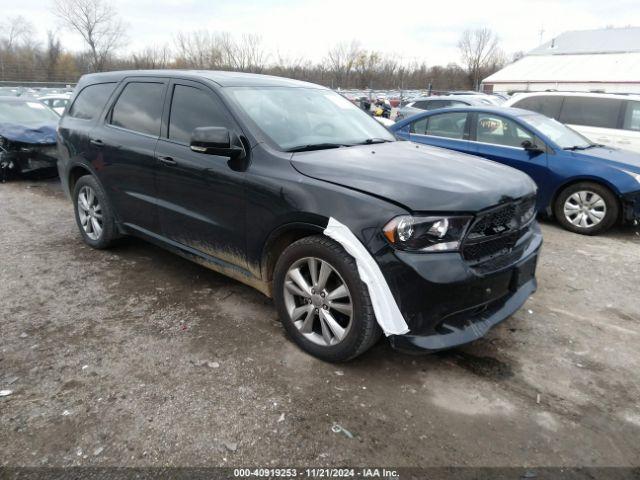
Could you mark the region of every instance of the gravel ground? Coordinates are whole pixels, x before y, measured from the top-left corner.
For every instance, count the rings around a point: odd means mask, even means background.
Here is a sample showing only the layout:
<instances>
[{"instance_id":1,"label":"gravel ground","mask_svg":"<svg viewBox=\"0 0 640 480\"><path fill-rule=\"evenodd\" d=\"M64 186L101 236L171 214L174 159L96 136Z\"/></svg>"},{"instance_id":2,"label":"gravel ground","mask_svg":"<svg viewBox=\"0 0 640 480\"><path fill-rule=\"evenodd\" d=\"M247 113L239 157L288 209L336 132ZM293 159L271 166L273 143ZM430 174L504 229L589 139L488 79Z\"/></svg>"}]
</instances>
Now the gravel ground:
<instances>
[{"instance_id":1,"label":"gravel ground","mask_svg":"<svg viewBox=\"0 0 640 480\"><path fill-rule=\"evenodd\" d=\"M639 293L640 237L629 228L593 238L567 233L551 222L543 222L545 242L539 268L539 290L526 306L483 339L467 347L432 356L406 356L393 351L384 341L354 362L339 366L325 364L303 353L285 338L271 301L254 290L141 241L129 239L110 251L94 251L82 243L73 220L71 203L64 198L56 182L15 182L0 185L0 389L13 392L0 398L0 465L68 466L72 465L183 466L372 466L636 466L640 464L640 310ZM336 423L353 433L353 438L330 429Z\"/></svg>"}]
</instances>

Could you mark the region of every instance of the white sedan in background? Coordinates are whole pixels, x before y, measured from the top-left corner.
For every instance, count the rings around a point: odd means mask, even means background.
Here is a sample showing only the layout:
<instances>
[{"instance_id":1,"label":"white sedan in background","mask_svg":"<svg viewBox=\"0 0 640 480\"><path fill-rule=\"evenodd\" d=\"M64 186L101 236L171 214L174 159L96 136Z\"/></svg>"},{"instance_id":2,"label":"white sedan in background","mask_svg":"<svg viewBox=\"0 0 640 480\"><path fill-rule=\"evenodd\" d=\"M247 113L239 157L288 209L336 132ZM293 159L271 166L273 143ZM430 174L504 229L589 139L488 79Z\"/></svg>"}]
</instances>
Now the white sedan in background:
<instances>
[{"instance_id":1,"label":"white sedan in background","mask_svg":"<svg viewBox=\"0 0 640 480\"><path fill-rule=\"evenodd\" d=\"M60 93L58 94L49 94L42 96L38 97L39 101L40 101L56 112L58 115L62 115L71 97L71 93Z\"/></svg>"}]
</instances>

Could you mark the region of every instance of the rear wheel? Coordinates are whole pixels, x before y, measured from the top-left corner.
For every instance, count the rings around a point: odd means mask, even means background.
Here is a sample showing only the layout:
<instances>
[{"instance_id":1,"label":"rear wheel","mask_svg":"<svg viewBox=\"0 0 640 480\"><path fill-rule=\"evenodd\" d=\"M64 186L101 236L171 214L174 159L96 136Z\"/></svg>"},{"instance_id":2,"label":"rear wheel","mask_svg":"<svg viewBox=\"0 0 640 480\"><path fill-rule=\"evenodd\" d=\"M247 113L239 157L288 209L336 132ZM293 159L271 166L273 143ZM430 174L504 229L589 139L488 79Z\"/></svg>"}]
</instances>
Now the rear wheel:
<instances>
[{"instance_id":1,"label":"rear wheel","mask_svg":"<svg viewBox=\"0 0 640 480\"><path fill-rule=\"evenodd\" d=\"M609 189L598 184L590 182L582 182L567 187L558 195L554 209L555 216L561 225L566 229L580 234L593 235L601 233L612 227L618 219L619 209L616 197Z\"/></svg>"},{"instance_id":2,"label":"rear wheel","mask_svg":"<svg viewBox=\"0 0 640 480\"><path fill-rule=\"evenodd\" d=\"M301 239L288 247L277 262L274 274L274 298L279 315L287 332L297 345L307 352L325 361L342 362L356 357L368 349L379 339L381 332L377 324L366 285L360 279L355 261L338 243L326 237L314 236Z\"/></svg>"},{"instance_id":3,"label":"rear wheel","mask_svg":"<svg viewBox=\"0 0 640 480\"><path fill-rule=\"evenodd\" d=\"M96 179L90 175L85 175L76 182L73 195L76 221L84 242L94 248L99 249L108 248L118 236L117 229L115 223L115 218L105 193Z\"/></svg>"}]
</instances>

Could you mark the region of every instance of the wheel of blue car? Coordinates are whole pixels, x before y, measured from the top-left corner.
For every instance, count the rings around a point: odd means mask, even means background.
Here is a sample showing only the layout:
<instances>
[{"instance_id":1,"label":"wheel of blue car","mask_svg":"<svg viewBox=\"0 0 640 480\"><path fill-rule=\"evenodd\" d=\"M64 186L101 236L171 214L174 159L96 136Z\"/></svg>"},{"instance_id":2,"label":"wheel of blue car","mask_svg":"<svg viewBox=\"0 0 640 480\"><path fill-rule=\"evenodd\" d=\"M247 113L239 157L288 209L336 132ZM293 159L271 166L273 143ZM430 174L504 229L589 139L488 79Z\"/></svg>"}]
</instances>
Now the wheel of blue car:
<instances>
[{"instance_id":1,"label":"wheel of blue car","mask_svg":"<svg viewBox=\"0 0 640 480\"><path fill-rule=\"evenodd\" d=\"M604 186L591 182L581 182L569 186L558 195L554 208L555 217L564 228L573 232L588 235L595 235L606 231L616 223L619 213L618 201L613 193Z\"/></svg>"},{"instance_id":2,"label":"wheel of blue car","mask_svg":"<svg viewBox=\"0 0 640 480\"><path fill-rule=\"evenodd\" d=\"M100 249L108 248L118 236L114 215L105 193L98 181L92 175L84 175L75 184L73 196L76 221L84 242L93 248Z\"/></svg>"},{"instance_id":3,"label":"wheel of blue car","mask_svg":"<svg viewBox=\"0 0 640 480\"><path fill-rule=\"evenodd\" d=\"M320 359L331 362L345 362L367 351L379 338L381 331L376 321L367 287L360 279L355 261L338 243L325 236L312 236L301 239L289 246L282 254L274 268L273 297L281 320L288 334L299 347Z\"/></svg>"}]
</instances>

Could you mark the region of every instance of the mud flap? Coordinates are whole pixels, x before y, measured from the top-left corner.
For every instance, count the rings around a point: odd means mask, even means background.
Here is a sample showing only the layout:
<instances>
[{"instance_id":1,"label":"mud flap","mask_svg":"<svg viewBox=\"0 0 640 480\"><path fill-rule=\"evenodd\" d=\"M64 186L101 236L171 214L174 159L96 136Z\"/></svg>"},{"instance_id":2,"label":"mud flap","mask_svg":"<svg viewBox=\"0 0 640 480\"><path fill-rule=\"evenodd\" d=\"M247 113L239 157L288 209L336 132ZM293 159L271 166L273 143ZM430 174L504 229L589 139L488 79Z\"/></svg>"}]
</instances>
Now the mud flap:
<instances>
[{"instance_id":1,"label":"mud flap","mask_svg":"<svg viewBox=\"0 0 640 480\"><path fill-rule=\"evenodd\" d=\"M331 217L323 233L342 245L349 255L355 259L361 279L367 286L377 321L386 336L395 335L402 335L409 332L408 326L399 308L378 265L363 245L351 231L348 227Z\"/></svg>"}]
</instances>

